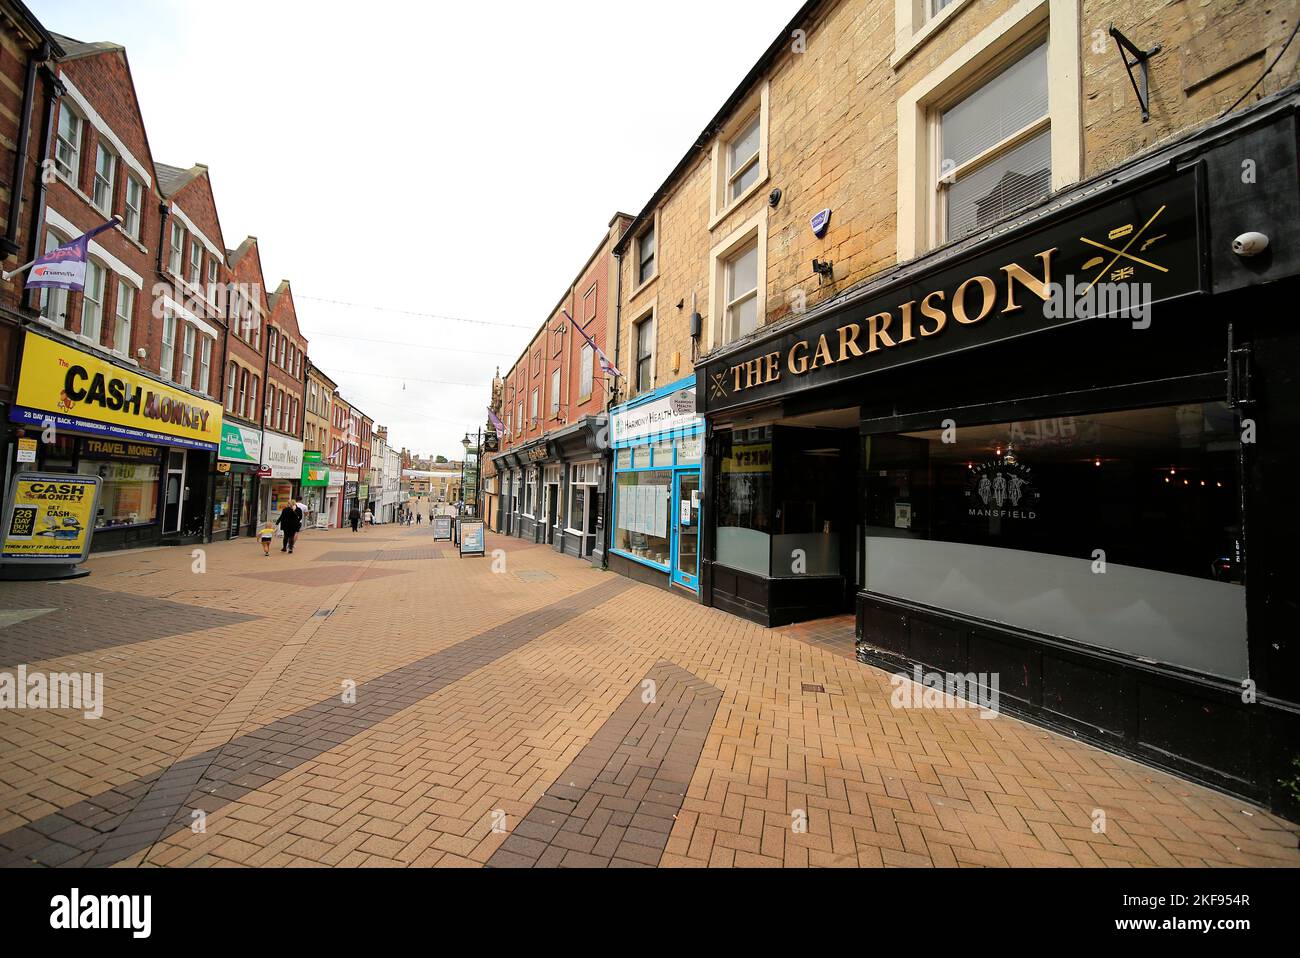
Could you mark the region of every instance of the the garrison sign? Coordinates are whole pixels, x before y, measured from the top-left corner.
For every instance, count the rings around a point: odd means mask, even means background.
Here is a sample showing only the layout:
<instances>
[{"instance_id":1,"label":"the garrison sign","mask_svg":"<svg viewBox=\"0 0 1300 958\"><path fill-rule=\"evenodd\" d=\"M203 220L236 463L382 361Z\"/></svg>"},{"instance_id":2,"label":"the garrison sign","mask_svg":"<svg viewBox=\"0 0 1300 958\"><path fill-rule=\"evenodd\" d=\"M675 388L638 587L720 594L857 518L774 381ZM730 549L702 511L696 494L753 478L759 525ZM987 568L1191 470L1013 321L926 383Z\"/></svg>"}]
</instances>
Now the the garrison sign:
<instances>
[{"instance_id":1,"label":"the garrison sign","mask_svg":"<svg viewBox=\"0 0 1300 958\"><path fill-rule=\"evenodd\" d=\"M90 549L101 479L97 476L54 474L26 472L15 476L7 501L0 560L5 563L53 563L74 564L84 561Z\"/></svg>"}]
</instances>

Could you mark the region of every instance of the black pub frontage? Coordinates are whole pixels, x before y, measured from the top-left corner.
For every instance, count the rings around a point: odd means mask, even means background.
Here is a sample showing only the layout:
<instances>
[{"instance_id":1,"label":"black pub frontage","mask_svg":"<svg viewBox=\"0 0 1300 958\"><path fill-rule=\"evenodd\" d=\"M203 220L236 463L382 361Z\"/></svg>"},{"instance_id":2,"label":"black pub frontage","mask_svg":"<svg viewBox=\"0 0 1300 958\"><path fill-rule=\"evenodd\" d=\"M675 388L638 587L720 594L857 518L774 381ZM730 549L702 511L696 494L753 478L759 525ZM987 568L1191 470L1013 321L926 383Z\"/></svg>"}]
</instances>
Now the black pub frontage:
<instances>
[{"instance_id":1,"label":"black pub frontage","mask_svg":"<svg viewBox=\"0 0 1300 958\"><path fill-rule=\"evenodd\" d=\"M892 671L974 674L987 686L996 675L1000 709L1294 814L1293 762L1300 751L1300 658L1297 654L1300 509L1293 485L1300 474L1300 343L1294 311L1300 296L1300 183L1295 92L1214 124L791 318L705 356L697 366L697 404L707 423L702 601L767 626L852 612L860 660Z\"/></svg>"},{"instance_id":2,"label":"black pub frontage","mask_svg":"<svg viewBox=\"0 0 1300 958\"><path fill-rule=\"evenodd\" d=\"M555 551L590 561L594 565L603 565L605 556L605 480L608 459L605 415L583 417L536 440L498 454L493 460L500 484L501 503L496 531L539 544L550 545Z\"/></svg>"}]
</instances>

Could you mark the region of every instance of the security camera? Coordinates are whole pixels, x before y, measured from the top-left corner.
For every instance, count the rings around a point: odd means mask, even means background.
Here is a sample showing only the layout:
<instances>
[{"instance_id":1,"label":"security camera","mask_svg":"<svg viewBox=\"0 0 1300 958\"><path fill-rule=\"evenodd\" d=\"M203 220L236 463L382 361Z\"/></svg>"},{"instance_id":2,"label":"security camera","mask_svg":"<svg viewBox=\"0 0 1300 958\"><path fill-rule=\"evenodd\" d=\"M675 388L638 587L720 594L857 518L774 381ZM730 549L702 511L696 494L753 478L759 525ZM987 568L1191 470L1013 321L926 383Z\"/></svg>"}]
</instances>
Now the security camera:
<instances>
[{"instance_id":1,"label":"security camera","mask_svg":"<svg viewBox=\"0 0 1300 958\"><path fill-rule=\"evenodd\" d=\"M1258 232L1247 232L1238 236L1233 240L1232 249L1235 254L1245 257L1251 257L1259 254L1265 250L1269 243L1269 239L1265 234Z\"/></svg>"},{"instance_id":2,"label":"security camera","mask_svg":"<svg viewBox=\"0 0 1300 958\"><path fill-rule=\"evenodd\" d=\"M147 353L147 349L144 347L139 347L137 350L137 356L140 360L146 358Z\"/></svg>"}]
</instances>

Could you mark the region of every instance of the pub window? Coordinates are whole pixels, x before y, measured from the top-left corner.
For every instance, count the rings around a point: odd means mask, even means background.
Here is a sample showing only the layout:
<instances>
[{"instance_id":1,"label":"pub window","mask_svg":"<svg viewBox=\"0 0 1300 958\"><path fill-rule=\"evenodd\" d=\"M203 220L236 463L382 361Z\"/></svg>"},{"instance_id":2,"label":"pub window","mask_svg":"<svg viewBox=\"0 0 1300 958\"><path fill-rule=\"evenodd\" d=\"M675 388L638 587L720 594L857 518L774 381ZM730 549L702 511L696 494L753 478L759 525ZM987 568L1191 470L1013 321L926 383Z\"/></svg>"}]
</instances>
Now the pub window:
<instances>
[{"instance_id":1,"label":"pub window","mask_svg":"<svg viewBox=\"0 0 1300 958\"><path fill-rule=\"evenodd\" d=\"M1236 677L1247 673L1245 583L1238 481L1240 447L1237 417L1223 402L1199 402L1115 412L965 426L947 443L939 429L864 437L865 489L864 583L867 590L1026 630L1215 675Z\"/></svg>"},{"instance_id":2,"label":"pub window","mask_svg":"<svg viewBox=\"0 0 1300 958\"><path fill-rule=\"evenodd\" d=\"M653 316L648 316L635 324L636 359L635 380L635 392L640 393L653 389L654 372L653 368L654 348L654 323Z\"/></svg>"},{"instance_id":3,"label":"pub window","mask_svg":"<svg viewBox=\"0 0 1300 958\"><path fill-rule=\"evenodd\" d=\"M726 303L724 323L724 342L730 342L748 335L758 327L758 245L756 241L729 259L725 265L726 288Z\"/></svg>"},{"instance_id":4,"label":"pub window","mask_svg":"<svg viewBox=\"0 0 1300 958\"><path fill-rule=\"evenodd\" d=\"M939 239L943 241L964 237L1033 202L1051 190L1051 135L1049 114L1047 44L1043 42L959 101L936 113L938 143L935 168Z\"/></svg>"},{"instance_id":5,"label":"pub window","mask_svg":"<svg viewBox=\"0 0 1300 958\"><path fill-rule=\"evenodd\" d=\"M851 451L837 430L768 426L720 433L719 440L719 467L715 473L716 562L730 568L769 578L786 578L807 575L838 575L841 570L841 531L852 526L853 470L847 464ZM698 447L686 452L697 455Z\"/></svg>"}]
</instances>

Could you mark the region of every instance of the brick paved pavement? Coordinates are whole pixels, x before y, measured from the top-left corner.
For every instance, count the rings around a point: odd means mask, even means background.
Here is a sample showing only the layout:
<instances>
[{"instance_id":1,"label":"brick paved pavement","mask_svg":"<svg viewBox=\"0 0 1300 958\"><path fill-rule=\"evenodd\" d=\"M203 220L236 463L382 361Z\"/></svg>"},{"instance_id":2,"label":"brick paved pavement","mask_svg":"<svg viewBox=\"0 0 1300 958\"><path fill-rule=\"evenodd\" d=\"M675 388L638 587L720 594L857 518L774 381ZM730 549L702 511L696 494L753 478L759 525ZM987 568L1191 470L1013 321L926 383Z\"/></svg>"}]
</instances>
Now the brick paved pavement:
<instances>
[{"instance_id":1,"label":"brick paved pavement","mask_svg":"<svg viewBox=\"0 0 1300 958\"><path fill-rule=\"evenodd\" d=\"M106 690L104 718L93 722L72 711L0 710L0 864L461 866L537 864L707 866L906 865L1300 865L1293 827L1258 808L1012 719L981 720L975 710L893 710L887 674L858 664L841 622L768 630L542 549L489 535L488 547L506 549L507 574L492 574L492 560L456 558L421 528L302 534L296 554L264 558L251 539L206 546L206 573L195 574L189 549L162 549L95 557L87 579L55 584L0 585L0 660L48 671L103 671ZM645 679L656 681L655 703L642 702ZM1091 831L1095 809L1106 813L1105 833Z\"/></svg>"}]
</instances>

